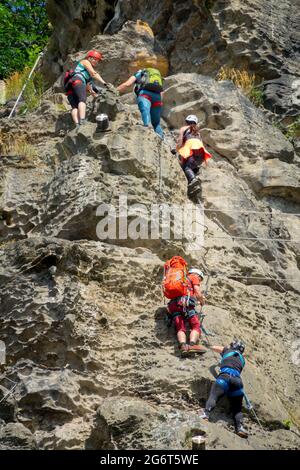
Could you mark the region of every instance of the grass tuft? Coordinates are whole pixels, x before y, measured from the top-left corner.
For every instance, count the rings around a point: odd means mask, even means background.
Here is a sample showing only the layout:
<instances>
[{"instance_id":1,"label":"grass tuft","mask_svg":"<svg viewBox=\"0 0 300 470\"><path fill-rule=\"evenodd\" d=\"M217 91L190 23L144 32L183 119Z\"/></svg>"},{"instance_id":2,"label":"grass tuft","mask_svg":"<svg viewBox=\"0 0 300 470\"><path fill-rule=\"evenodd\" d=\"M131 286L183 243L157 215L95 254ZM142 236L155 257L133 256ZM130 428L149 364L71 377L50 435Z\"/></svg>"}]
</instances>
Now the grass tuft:
<instances>
[{"instance_id":1,"label":"grass tuft","mask_svg":"<svg viewBox=\"0 0 300 470\"><path fill-rule=\"evenodd\" d=\"M26 108L26 111L31 111L35 109L40 106L42 98L43 90L43 78L42 73L36 72L31 78L28 82L25 90L23 96ZM9 78L5 80L6 92L6 100L16 99L21 91L23 86L27 79L30 73L31 68L27 67L21 72L16 72L12 74ZM24 106L22 111L24 114Z\"/></svg>"},{"instance_id":2,"label":"grass tuft","mask_svg":"<svg viewBox=\"0 0 300 470\"><path fill-rule=\"evenodd\" d=\"M256 86L257 80L255 74L250 73L246 70L241 70L229 67L222 67L219 72L216 78L217 81L230 80L238 87L242 90L244 94L248 97L255 106L259 107L263 105L263 100L264 96L262 91Z\"/></svg>"},{"instance_id":3,"label":"grass tuft","mask_svg":"<svg viewBox=\"0 0 300 470\"><path fill-rule=\"evenodd\" d=\"M16 137L13 135L6 133L0 133L0 152L1 156L17 156L15 155L21 156L28 160L33 160L36 156L36 151L34 147L29 143L26 137Z\"/></svg>"}]
</instances>

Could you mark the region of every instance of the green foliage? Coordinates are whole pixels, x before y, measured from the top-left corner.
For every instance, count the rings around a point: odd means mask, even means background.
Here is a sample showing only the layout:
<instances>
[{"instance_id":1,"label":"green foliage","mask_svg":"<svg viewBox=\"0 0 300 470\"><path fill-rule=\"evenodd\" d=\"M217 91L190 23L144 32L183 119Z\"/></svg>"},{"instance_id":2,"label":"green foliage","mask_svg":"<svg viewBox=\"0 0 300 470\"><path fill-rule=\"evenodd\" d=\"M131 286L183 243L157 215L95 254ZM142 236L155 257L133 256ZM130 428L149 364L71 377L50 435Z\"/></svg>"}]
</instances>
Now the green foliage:
<instances>
[{"instance_id":1,"label":"green foliage","mask_svg":"<svg viewBox=\"0 0 300 470\"><path fill-rule=\"evenodd\" d=\"M43 92L43 78L41 74L39 73L35 73L28 83L24 92L24 96L25 102L29 111L33 110L40 106Z\"/></svg>"},{"instance_id":2,"label":"green foliage","mask_svg":"<svg viewBox=\"0 0 300 470\"><path fill-rule=\"evenodd\" d=\"M300 136L300 116L298 116L295 121L291 124L287 126L287 129L285 134L288 139L291 140L295 138L299 138Z\"/></svg>"},{"instance_id":3,"label":"green foliage","mask_svg":"<svg viewBox=\"0 0 300 470\"><path fill-rule=\"evenodd\" d=\"M26 87L23 93L23 98L25 102L19 111L19 113L23 114L28 111L31 111L39 106L41 102L43 91L43 82L44 82L42 74L36 71L31 78L27 83ZM19 94L30 73L30 68L26 67L22 72L16 72L10 76L6 81L5 79L6 87L6 100L15 99Z\"/></svg>"},{"instance_id":4,"label":"green foliage","mask_svg":"<svg viewBox=\"0 0 300 470\"><path fill-rule=\"evenodd\" d=\"M66 106L62 103L59 103L55 105L58 112L62 113L67 111L67 110Z\"/></svg>"},{"instance_id":5,"label":"green foliage","mask_svg":"<svg viewBox=\"0 0 300 470\"><path fill-rule=\"evenodd\" d=\"M48 19L45 6L46 1L26 0L1 0L0 11L0 79L6 78L14 72L23 70L25 66L32 66L38 54L46 45L49 35L49 28Z\"/></svg>"},{"instance_id":6,"label":"green foliage","mask_svg":"<svg viewBox=\"0 0 300 470\"><path fill-rule=\"evenodd\" d=\"M262 107L264 102L264 94L262 90L254 86L251 90L248 96L251 101L254 105L258 107Z\"/></svg>"},{"instance_id":7,"label":"green foliage","mask_svg":"<svg viewBox=\"0 0 300 470\"><path fill-rule=\"evenodd\" d=\"M290 430L290 429L292 425L292 421L290 420L284 420L282 423L285 429Z\"/></svg>"},{"instance_id":8,"label":"green foliage","mask_svg":"<svg viewBox=\"0 0 300 470\"><path fill-rule=\"evenodd\" d=\"M297 116L294 122L288 125L283 125L279 120L275 120L272 122L273 126L281 131L285 136L288 140L292 141L296 138L300 138L300 116Z\"/></svg>"}]
</instances>

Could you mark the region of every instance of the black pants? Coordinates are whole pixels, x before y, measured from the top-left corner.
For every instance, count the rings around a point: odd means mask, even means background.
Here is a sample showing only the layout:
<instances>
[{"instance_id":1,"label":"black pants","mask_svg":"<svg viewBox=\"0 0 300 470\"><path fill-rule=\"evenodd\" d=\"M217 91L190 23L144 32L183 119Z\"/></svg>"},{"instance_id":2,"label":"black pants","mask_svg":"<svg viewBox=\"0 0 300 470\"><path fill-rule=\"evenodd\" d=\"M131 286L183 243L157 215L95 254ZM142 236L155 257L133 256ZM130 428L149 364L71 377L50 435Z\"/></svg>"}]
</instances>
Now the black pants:
<instances>
[{"instance_id":1,"label":"black pants","mask_svg":"<svg viewBox=\"0 0 300 470\"><path fill-rule=\"evenodd\" d=\"M186 161L182 164L182 168L184 172L188 182L189 183L193 180L198 173L199 171L200 165L202 164L203 160L202 155L194 155L185 160Z\"/></svg>"},{"instance_id":2,"label":"black pants","mask_svg":"<svg viewBox=\"0 0 300 470\"><path fill-rule=\"evenodd\" d=\"M216 382L213 385L211 389L210 394L205 407L205 411L209 413L210 411L214 409L217 403L220 398L227 394L230 404L233 418L236 430L242 426L243 418L242 410L243 394L236 396L230 396L230 392L234 392L238 390L243 388L243 384L240 377L233 377L226 374L222 374L218 377L222 378L226 380L229 386L228 392L226 392L224 388Z\"/></svg>"},{"instance_id":3,"label":"black pants","mask_svg":"<svg viewBox=\"0 0 300 470\"><path fill-rule=\"evenodd\" d=\"M83 82L79 82L72 86L72 93L68 95L68 100L72 108L73 109L79 108L78 107L79 103L82 102L86 102L87 95L86 90L86 86Z\"/></svg>"}]
</instances>

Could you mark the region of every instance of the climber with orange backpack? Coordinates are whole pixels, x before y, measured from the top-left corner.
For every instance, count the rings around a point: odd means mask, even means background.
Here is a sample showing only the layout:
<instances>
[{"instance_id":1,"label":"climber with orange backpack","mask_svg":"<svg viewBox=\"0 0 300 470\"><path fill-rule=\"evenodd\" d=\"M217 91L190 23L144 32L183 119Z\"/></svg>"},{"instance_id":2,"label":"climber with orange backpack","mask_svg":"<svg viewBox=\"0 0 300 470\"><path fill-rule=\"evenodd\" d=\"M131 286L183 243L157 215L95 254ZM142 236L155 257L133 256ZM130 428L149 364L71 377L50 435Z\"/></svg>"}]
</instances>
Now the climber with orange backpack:
<instances>
[{"instance_id":1,"label":"climber with orange backpack","mask_svg":"<svg viewBox=\"0 0 300 470\"><path fill-rule=\"evenodd\" d=\"M190 115L185 118L186 125L180 128L176 149L179 155L180 160L180 164L184 172L188 182L188 186L192 186L196 181L196 175L198 174L200 166L205 162L207 165L207 161L213 156L208 152L207 152L203 144L198 125L198 118L194 115ZM176 154L175 148L171 153Z\"/></svg>"},{"instance_id":2,"label":"climber with orange backpack","mask_svg":"<svg viewBox=\"0 0 300 470\"><path fill-rule=\"evenodd\" d=\"M64 78L64 87L70 104L72 108L71 114L73 121L77 127L86 123L86 104L87 92L91 93L93 96L97 96L99 90L94 84L93 80L95 80L107 87L108 85L96 71L95 68L102 59L103 57L101 53L95 50L91 50L86 55L85 59L81 60L76 64L75 68L66 72Z\"/></svg>"},{"instance_id":3,"label":"climber with orange backpack","mask_svg":"<svg viewBox=\"0 0 300 470\"><path fill-rule=\"evenodd\" d=\"M167 306L168 314L174 323L177 335L179 346L182 356L188 355L190 353L205 353L206 349L198 344L201 333L201 327L197 312L195 308L197 301L202 305L205 303L205 298L200 289L200 284L204 277L203 272L196 268L187 269L187 263L181 256L175 256L166 262L164 267L163 290L164 296L170 299ZM190 340L188 345L187 343L185 322L189 322L190 332Z\"/></svg>"}]
</instances>

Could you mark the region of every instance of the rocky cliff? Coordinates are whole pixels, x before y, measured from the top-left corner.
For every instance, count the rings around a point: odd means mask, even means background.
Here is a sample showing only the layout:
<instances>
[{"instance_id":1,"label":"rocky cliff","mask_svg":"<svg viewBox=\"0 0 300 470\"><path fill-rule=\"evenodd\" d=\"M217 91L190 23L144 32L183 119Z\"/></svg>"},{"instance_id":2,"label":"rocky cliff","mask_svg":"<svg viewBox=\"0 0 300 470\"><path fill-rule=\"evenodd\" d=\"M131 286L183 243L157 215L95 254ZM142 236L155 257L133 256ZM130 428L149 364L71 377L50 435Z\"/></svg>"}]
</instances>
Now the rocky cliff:
<instances>
[{"instance_id":1,"label":"rocky cliff","mask_svg":"<svg viewBox=\"0 0 300 470\"><path fill-rule=\"evenodd\" d=\"M1 138L12 143L22 136L31 147L31 155L6 151L0 158L0 249L1 315L0 338L6 345L6 365L0 383L0 448L33 449L189 449L191 435L206 433L208 449L294 449L299 447L299 373L300 225L299 158L296 147L272 123L272 112L256 108L230 81L216 82L214 76L222 64L247 66L269 81L288 76L288 84L297 79L294 1L275 9L274 2L202 1L118 2L113 9L107 1L61 2L49 0L48 7L54 31L43 66L52 85L38 111L0 122ZM213 370L217 363L214 353L182 359L178 352L174 332L166 325L161 286L164 260L175 254L184 255L189 262L202 267L206 274L204 288L208 288L205 324L216 336L209 341L226 345L235 334L246 341L245 387L263 426L262 430L250 413L245 416L250 438L244 441L234 434L225 399L214 413L212 422L202 423L198 417L214 379ZM140 126L140 117L131 95L118 96L112 91L103 92L96 100L89 99L88 124L78 131L73 128L61 94L57 93L62 67L92 46L104 52L103 77L115 83L127 76L134 63L145 57L170 70L165 82L163 125L167 139L163 142L150 130ZM170 151L175 129L181 125L186 114L196 113L201 121L203 139L214 158L200 173L202 191L191 197L190 205L201 201L205 209L203 246L192 250L190 238L176 239L173 226L169 238L148 237L142 232L152 205L176 204L181 209L188 201L184 174ZM140 236L120 238L108 231L107 238L99 241L99 222L104 221L98 206L119 207L120 196L126 197L129 210L138 210ZM97 133L95 116L102 111L110 116L111 132ZM282 115L295 114L290 93L283 94ZM123 223L117 211L117 228ZM271 102L278 100L275 92L271 93Z\"/></svg>"}]
</instances>

